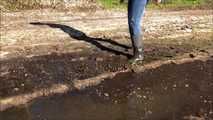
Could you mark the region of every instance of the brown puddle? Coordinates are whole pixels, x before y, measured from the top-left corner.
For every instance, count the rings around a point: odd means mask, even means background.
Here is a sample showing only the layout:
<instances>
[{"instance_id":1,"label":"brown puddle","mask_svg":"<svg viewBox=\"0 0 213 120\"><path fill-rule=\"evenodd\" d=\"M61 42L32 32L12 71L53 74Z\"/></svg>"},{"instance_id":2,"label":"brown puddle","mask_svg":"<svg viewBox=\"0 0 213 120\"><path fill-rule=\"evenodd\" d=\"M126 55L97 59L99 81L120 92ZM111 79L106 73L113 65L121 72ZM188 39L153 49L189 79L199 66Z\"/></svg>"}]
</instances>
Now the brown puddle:
<instances>
[{"instance_id":1,"label":"brown puddle","mask_svg":"<svg viewBox=\"0 0 213 120\"><path fill-rule=\"evenodd\" d=\"M142 73L123 73L119 74L112 79L108 79L96 87L91 87L81 91L73 91L67 94L41 98L33 101L26 105L9 109L0 113L0 120L213 120L213 60L209 60L207 61L196 61L179 65L175 64L164 65L156 69L146 71Z\"/></svg>"}]
</instances>

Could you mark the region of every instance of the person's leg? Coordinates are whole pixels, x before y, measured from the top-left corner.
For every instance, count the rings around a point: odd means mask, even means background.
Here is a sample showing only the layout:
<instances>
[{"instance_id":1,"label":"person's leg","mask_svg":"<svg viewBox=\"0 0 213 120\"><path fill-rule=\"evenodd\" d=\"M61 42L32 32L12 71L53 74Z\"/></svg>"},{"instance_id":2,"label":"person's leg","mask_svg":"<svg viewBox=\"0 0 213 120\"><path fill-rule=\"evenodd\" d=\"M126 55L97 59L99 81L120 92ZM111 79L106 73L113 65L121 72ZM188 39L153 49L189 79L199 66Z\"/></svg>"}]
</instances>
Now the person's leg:
<instances>
[{"instance_id":1,"label":"person's leg","mask_svg":"<svg viewBox=\"0 0 213 120\"><path fill-rule=\"evenodd\" d=\"M147 5L147 0L129 0L128 5L128 21L130 34L133 47L134 54L134 58L138 59L139 60L143 60L143 51L142 36L141 25L141 21L143 17L145 9L146 3Z\"/></svg>"}]
</instances>

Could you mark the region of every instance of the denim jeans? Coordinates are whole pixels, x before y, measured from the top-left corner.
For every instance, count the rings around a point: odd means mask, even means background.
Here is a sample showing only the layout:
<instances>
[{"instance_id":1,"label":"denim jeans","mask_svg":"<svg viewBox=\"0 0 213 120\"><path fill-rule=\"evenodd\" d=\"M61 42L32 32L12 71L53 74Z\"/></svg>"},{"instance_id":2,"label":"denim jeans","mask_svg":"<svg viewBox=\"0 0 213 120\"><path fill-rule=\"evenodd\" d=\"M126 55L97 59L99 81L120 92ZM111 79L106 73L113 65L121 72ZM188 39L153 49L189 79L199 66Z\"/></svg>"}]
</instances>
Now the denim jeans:
<instances>
[{"instance_id":1,"label":"denim jeans","mask_svg":"<svg viewBox=\"0 0 213 120\"><path fill-rule=\"evenodd\" d=\"M136 50L139 49L143 49L142 39L141 35L142 37L141 25L142 19L144 15L145 8L148 1L146 0L129 0L128 5L128 18L129 30L130 34L133 47L134 51L136 48Z\"/></svg>"}]
</instances>

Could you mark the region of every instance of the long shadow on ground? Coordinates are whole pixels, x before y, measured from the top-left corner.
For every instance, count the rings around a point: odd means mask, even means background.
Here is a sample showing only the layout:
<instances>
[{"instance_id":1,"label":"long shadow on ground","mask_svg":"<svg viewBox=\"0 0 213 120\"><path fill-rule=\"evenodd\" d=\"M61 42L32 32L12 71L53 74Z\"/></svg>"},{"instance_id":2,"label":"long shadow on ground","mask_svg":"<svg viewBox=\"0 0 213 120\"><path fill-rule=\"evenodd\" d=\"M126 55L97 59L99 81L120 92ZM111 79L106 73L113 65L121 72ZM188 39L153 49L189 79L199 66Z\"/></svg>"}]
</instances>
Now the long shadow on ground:
<instances>
[{"instance_id":1,"label":"long shadow on ground","mask_svg":"<svg viewBox=\"0 0 213 120\"><path fill-rule=\"evenodd\" d=\"M104 51L109 51L107 52L113 53L117 55L123 55L129 58L131 57L131 55L127 53L113 49L108 47L101 44L100 42L103 42L108 43L114 46L121 47L127 50L128 49L132 48L131 47L119 43L110 39L96 38L87 36L85 33L72 27L65 25L49 23L48 23L33 22L29 24L36 25L46 25L52 28L58 28L62 30L63 32L67 33L70 37L76 39L74 40L84 41L91 44L91 45L95 45L98 48Z\"/></svg>"}]
</instances>

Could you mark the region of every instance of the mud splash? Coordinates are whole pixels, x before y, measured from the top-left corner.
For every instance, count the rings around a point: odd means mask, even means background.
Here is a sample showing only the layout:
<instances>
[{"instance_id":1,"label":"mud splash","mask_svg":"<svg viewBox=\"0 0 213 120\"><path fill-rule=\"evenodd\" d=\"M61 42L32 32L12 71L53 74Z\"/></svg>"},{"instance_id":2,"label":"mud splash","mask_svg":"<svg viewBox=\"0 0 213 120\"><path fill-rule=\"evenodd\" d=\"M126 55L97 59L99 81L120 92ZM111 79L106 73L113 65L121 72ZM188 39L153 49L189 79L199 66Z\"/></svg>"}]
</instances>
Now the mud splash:
<instances>
[{"instance_id":1,"label":"mud splash","mask_svg":"<svg viewBox=\"0 0 213 120\"><path fill-rule=\"evenodd\" d=\"M213 60L209 60L205 62L199 60L192 62L179 65L175 64L164 65L156 69L148 70L142 73L130 73L132 72L118 74L118 75L111 79L110 78L99 85L95 87L91 87L81 91L75 91L62 95L56 95L51 97L41 98L34 101L26 105L6 110L0 113L0 118L3 120L72 120L185 120L189 120L193 119L198 120L212 120L213 118Z\"/></svg>"}]
</instances>

